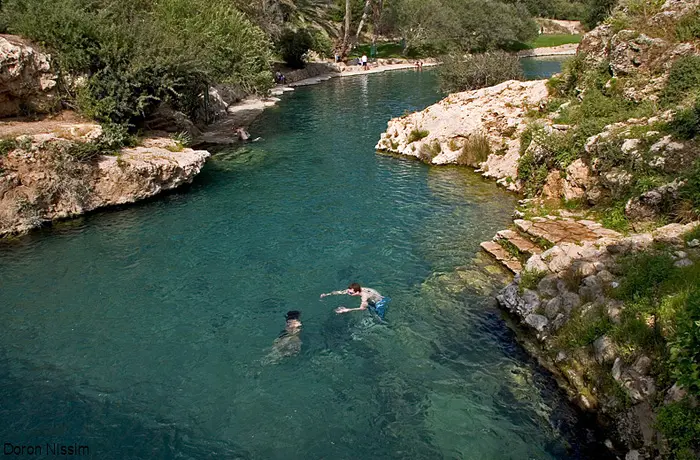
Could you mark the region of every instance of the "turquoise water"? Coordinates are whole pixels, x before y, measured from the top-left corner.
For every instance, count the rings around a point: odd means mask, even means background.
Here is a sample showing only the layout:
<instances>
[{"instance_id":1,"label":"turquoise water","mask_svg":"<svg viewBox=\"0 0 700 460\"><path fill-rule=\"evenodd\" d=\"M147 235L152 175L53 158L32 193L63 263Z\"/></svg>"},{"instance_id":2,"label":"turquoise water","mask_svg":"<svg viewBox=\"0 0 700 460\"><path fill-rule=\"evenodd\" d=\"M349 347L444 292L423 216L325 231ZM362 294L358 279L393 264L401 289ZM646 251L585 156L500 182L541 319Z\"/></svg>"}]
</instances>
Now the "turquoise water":
<instances>
[{"instance_id":1,"label":"turquoise water","mask_svg":"<svg viewBox=\"0 0 700 460\"><path fill-rule=\"evenodd\" d=\"M397 72L336 80L286 95L280 105L267 111L250 130L261 142L218 152L191 186L151 201L118 210L97 213L0 244L0 440L14 445L55 443L87 445L92 458L390 459L543 459L596 457L599 447L591 431L576 423L576 415L552 382L514 342L488 292L502 277L478 254L478 244L507 224L517 198L463 168L437 168L376 154L372 149L388 119L437 101L435 73ZM333 314L339 304L356 306L358 300L337 296L319 300L319 293L342 288L357 280L393 298L383 325L367 313ZM275 360L268 355L290 309L302 310L302 348L300 354Z\"/></svg>"}]
</instances>

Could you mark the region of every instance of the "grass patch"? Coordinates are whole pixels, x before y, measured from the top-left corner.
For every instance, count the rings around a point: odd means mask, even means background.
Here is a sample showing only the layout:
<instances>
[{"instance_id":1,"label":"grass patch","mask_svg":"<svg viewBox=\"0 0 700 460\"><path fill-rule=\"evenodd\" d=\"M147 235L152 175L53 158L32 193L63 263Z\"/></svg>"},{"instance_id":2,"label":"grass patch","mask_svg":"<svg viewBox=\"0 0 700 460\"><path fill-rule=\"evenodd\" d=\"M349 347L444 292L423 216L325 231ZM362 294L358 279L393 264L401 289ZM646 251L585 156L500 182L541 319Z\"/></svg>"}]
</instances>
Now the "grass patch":
<instances>
[{"instance_id":1,"label":"grass patch","mask_svg":"<svg viewBox=\"0 0 700 460\"><path fill-rule=\"evenodd\" d=\"M590 345L601 336L606 334L612 329L613 325L607 315L602 308L598 307L589 311L584 315L575 315L558 331L556 339L557 346L570 350Z\"/></svg>"},{"instance_id":2,"label":"grass patch","mask_svg":"<svg viewBox=\"0 0 700 460\"><path fill-rule=\"evenodd\" d=\"M412 143L420 140L428 136L430 131L426 130L418 129L413 129L409 134L407 141L408 143Z\"/></svg>"},{"instance_id":3,"label":"grass patch","mask_svg":"<svg viewBox=\"0 0 700 460\"><path fill-rule=\"evenodd\" d=\"M442 150L439 141L433 140L432 142L425 144L421 145L418 154L419 159L426 163L431 163L434 158L441 153Z\"/></svg>"},{"instance_id":4,"label":"grass patch","mask_svg":"<svg viewBox=\"0 0 700 460\"><path fill-rule=\"evenodd\" d=\"M6 155L17 147L17 143L15 139L0 139L0 156L4 156Z\"/></svg>"},{"instance_id":5,"label":"grass patch","mask_svg":"<svg viewBox=\"0 0 700 460\"><path fill-rule=\"evenodd\" d=\"M686 100L700 96L700 56L691 55L683 57L674 62L668 78L667 84L662 93L660 101L664 104L669 105L681 103Z\"/></svg>"},{"instance_id":6,"label":"grass patch","mask_svg":"<svg viewBox=\"0 0 700 460\"><path fill-rule=\"evenodd\" d=\"M524 46L522 49L530 49L554 47L569 44L577 44L581 42L582 38L581 34L554 34L550 35L540 35L535 39L525 44L520 44Z\"/></svg>"},{"instance_id":7,"label":"grass patch","mask_svg":"<svg viewBox=\"0 0 700 460\"><path fill-rule=\"evenodd\" d=\"M676 25L675 34L677 41L685 42L700 39L700 9L695 9L695 10L681 18Z\"/></svg>"},{"instance_id":8,"label":"grass patch","mask_svg":"<svg viewBox=\"0 0 700 460\"><path fill-rule=\"evenodd\" d=\"M677 402L673 402L667 405L662 406L658 412L656 423L656 428L663 433L668 440L672 452L675 458L679 460L692 460L697 458L693 451L700 450L700 411L687 399Z\"/></svg>"},{"instance_id":9,"label":"grass patch","mask_svg":"<svg viewBox=\"0 0 700 460\"><path fill-rule=\"evenodd\" d=\"M482 133L474 133L465 140L460 153L456 160L457 164L461 165L476 166L485 161L492 152L492 150L487 136Z\"/></svg>"},{"instance_id":10,"label":"grass patch","mask_svg":"<svg viewBox=\"0 0 700 460\"><path fill-rule=\"evenodd\" d=\"M521 292L526 289L532 290L536 288L539 283L548 273L547 271L531 270L523 270L520 275L520 280L519 287Z\"/></svg>"}]
</instances>

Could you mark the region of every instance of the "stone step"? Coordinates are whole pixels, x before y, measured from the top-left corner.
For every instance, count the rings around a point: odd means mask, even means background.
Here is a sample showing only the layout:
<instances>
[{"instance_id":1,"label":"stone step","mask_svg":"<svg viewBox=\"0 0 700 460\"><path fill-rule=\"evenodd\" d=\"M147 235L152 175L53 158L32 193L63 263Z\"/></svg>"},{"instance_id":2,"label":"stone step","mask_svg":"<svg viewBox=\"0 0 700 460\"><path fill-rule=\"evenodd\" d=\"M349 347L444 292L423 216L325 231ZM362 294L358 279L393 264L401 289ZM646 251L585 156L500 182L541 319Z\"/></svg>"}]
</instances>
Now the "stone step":
<instances>
[{"instance_id":1,"label":"stone step","mask_svg":"<svg viewBox=\"0 0 700 460\"><path fill-rule=\"evenodd\" d=\"M520 273L522 270L522 264L518 259L514 257L499 244L493 241L481 242L482 249L494 257L494 258L511 271L516 274Z\"/></svg>"},{"instance_id":2,"label":"stone step","mask_svg":"<svg viewBox=\"0 0 700 460\"><path fill-rule=\"evenodd\" d=\"M589 221L576 221L572 219L538 218L534 218L531 220L515 219L514 224L518 230L536 239L540 238L552 245L563 243L573 243L578 244L587 241L595 241L602 238L615 238L621 236L616 232L603 228L600 224Z\"/></svg>"},{"instance_id":3,"label":"stone step","mask_svg":"<svg viewBox=\"0 0 700 460\"><path fill-rule=\"evenodd\" d=\"M516 231L508 229L509 230L502 230L497 233L494 240L500 244L506 241L511 244L522 254L529 257L529 256L542 253L544 249L540 247L529 239Z\"/></svg>"}]
</instances>

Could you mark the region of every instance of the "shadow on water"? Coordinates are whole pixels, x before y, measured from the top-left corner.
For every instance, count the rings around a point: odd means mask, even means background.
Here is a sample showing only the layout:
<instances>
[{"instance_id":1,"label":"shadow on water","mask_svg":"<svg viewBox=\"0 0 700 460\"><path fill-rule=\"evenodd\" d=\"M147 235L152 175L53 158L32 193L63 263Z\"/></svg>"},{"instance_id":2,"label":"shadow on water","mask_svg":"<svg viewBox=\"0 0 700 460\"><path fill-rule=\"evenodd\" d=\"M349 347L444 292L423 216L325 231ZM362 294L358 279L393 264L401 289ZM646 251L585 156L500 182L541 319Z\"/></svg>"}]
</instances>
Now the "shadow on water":
<instances>
[{"instance_id":1,"label":"shadow on water","mask_svg":"<svg viewBox=\"0 0 700 460\"><path fill-rule=\"evenodd\" d=\"M232 443L202 437L202 433L197 433L194 422L191 427L165 419L159 420L146 420L137 406L133 408L128 400L117 400L106 394L88 395L77 390L76 384L54 380L31 379L48 371L30 364L0 358L0 386L3 390L0 418L4 421L0 426L0 436L7 450L7 443L17 446L41 446L41 456L49 456L47 445L73 446L85 455L75 456L79 458L112 459L117 460L154 458L163 459L194 458L199 459L222 458L238 460L247 460L255 458L251 453ZM29 458L35 456L13 455L12 458ZM54 374L53 368L47 373Z\"/></svg>"}]
</instances>

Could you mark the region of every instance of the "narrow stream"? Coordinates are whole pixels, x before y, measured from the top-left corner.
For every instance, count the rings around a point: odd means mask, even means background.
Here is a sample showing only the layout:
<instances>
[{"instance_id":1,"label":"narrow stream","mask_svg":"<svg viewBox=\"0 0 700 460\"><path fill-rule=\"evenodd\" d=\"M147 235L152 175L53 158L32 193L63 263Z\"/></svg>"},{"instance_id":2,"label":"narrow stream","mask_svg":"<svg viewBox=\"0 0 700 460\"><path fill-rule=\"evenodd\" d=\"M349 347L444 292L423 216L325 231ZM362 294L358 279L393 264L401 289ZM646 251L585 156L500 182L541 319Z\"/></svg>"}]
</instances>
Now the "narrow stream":
<instances>
[{"instance_id":1,"label":"narrow stream","mask_svg":"<svg viewBox=\"0 0 700 460\"><path fill-rule=\"evenodd\" d=\"M599 458L603 449L551 381L516 344L488 292L503 276L479 253L479 243L507 225L517 198L468 170L454 167L437 168L375 154L373 147L388 119L438 101L434 71L392 73L334 80L286 95L280 105L265 112L250 131L262 141L217 153L192 186L135 206L97 213L0 244L0 440L15 445L54 443L88 445L90 458L393 459L536 459ZM357 298L331 297L319 301L319 293L343 288L355 280L392 297L384 325L363 311L337 316L332 310L340 304L356 306ZM276 359L268 356L289 309L303 312L300 354Z\"/></svg>"}]
</instances>

